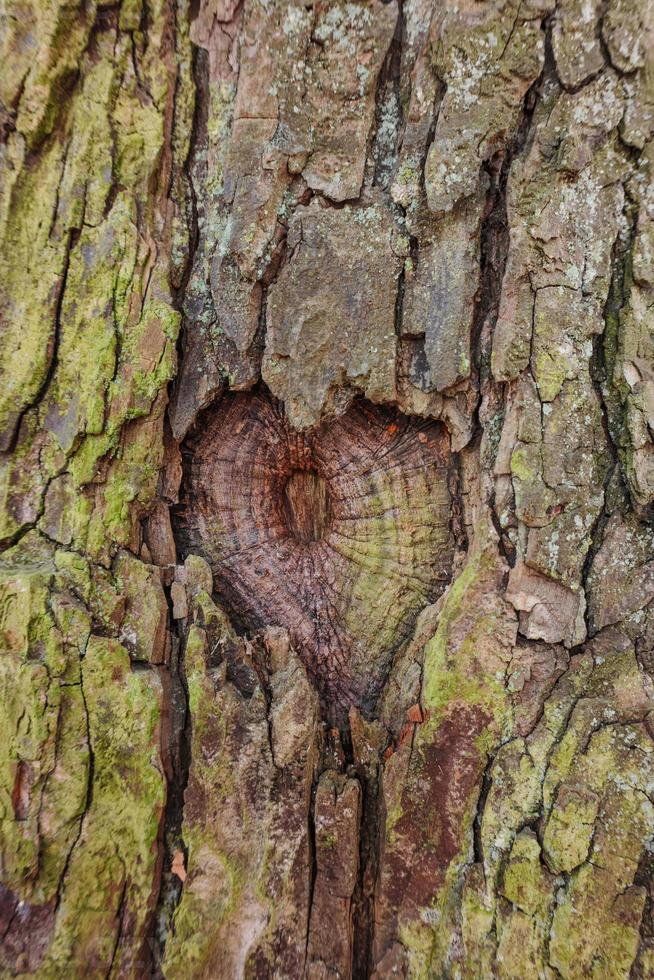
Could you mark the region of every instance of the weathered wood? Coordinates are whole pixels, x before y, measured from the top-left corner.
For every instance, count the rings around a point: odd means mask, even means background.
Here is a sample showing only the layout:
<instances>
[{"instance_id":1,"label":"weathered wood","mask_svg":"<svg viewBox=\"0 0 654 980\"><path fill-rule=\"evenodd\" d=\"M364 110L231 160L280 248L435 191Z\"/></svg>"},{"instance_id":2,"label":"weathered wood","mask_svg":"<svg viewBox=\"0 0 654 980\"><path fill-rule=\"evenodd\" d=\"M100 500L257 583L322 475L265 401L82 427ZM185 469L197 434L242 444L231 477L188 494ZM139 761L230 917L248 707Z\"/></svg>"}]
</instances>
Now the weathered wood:
<instances>
[{"instance_id":1,"label":"weathered wood","mask_svg":"<svg viewBox=\"0 0 654 980\"><path fill-rule=\"evenodd\" d=\"M654 5L651 0L313 0L122 0L11 0L0 20L0 836L0 975L42 978L537 978L654 977L653 881L654 459L653 290Z\"/></svg>"},{"instance_id":2,"label":"weathered wood","mask_svg":"<svg viewBox=\"0 0 654 980\"><path fill-rule=\"evenodd\" d=\"M345 414L309 432L298 433L287 423L282 406L264 393L228 396L205 414L183 450L187 463L181 501L174 514L182 556L199 553L210 563L216 589L237 621L252 631L270 624L286 628L309 674L316 680L329 718L344 720L351 705L372 712L386 679L394 651L410 634L419 611L441 593L449 579L453 552L449 479L452 467L446 430L440 423L413 421L400 414L357 402Z\"/></svg>"}]
</instances>

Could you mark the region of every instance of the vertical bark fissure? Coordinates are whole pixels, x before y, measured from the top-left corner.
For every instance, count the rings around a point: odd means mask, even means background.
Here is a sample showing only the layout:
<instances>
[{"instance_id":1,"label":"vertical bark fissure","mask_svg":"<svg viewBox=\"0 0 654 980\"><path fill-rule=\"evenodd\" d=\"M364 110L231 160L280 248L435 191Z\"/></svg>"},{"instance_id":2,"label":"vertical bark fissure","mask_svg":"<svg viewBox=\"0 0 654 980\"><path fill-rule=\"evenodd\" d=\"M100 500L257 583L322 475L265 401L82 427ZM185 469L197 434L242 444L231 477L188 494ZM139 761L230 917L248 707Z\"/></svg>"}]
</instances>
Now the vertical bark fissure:
<instances>
[{"instance_id":1,"label":"vertical bark fissure","mask_svg":"<svg viewBox=\"0 0 654 980\"><path fill-rule=\"evenodd\" d=\"M616 361L620 336L620 318L628 302L631 288L631 268L638 216L638 207L629 197L628 188L625 187L624 228L620 229L613 245L611 259L611 279L607 298L603 313L605 327L603 333L594 338L591 362L591 375L602 411L602 418L608 447L615 463L620 464L620 452L624 439L624 418L625 410L615 376Z\"/></svg>"},{"instance_id":2,"label":"vertical bark fissure","mask_svg":"<svg viewBox=\"0 0 654 980\"><path fill-rule=\"evenodd\" d=\"M489 175L490 185L486 201L486 216L482 224L480 239L480 282L472 329L471 347L479 388L476 410L476 425L478 436L482 434L483 428L479 415L484 395L496 399L501 406L505 405L506 386L493 380L490 373L490 355L495 325L497 321L503 280L509 249L509 235L506 198L508 181L512 163L523 151L528 141L533 117L543 81L543 74L530 89L524 101L522 118L513 138L506 150L499 151L496 159L486 168ZM495 490L491 484L489 504L490 516L497 534L500 550L509 567L515 563L516 549L501 525L495 503Z\"/></svg>"},{"instance_id":3,"label":"vertical bark fissure","mask_svg":"<svg viewBox=\"0 0 654 980\"><path fill-rule=\"evenodd\" d=\"M85 718L87 750L89 762L87 776L86 796L83 811L80 817L78 830L69 847L58 884L54 902L55 914L61 903L65 886L67 882L68 872L73 855L82 836L86 816L90 811L93 799L94 785L95 760L91 732L90 717L84 687L83 675L80 668L80 689Z\"/></svg>"},{"instance_id":4,"label":"vertical bark fissure","mask_svg":"<svg viewBox=\"0 0 654 980\"><path fill-rule=\"evenodd\" d=\"M164 728L162 735L167 742L164 757L168 761L167 796L163 822L162 843L163 852L160 885L148 943L151 957L153 977L164 977L161 967L164 958L167 939L173 926L173 915L182 895L182 881L172 868L175 855L182 852L185 864L188 856L183 834L184 814L184 796L188 782L191 762L191 718L183 657L184 641L183 631L173 624L170 629L171 637L170 665L164 669L168 677L168 699L169 723ZM170 622L174 624L169 588L165 589L169 607Z\"/></svg>"},{"instance_id":5,"label":"vertical bark fissure","mask_svg":"<svg viewBox=\"0 0 654 980\"><path fill-rule=\"evenodd\" d=\"M114 966L123 934L126 905L126 901L128 886L128 877L125 875L121 891L116 916L118 926L116 930L115 940L112 951L110 962L105 974L105 980L109 980L113 971Z\"/></svg>"},{"instance_id":6,"label":"vertical bark fissure","mask_svg":"<svg viewBox=\"0 0 654 980\"><path fill-rule=\"evenodd\" d=\"M375 893L379 863L379 850L381 827L379 788L379 766L372 772L369 767L355 766L351 732L348 724L344 737L347 767L356 772L361 790L361 810L359 830L359 856L357 882L352 901L352 977L357 978L369 977L373 966L373 950L375 919ZM393 37L378 79L375 100L375 123L366 154L367 163L372 169L372 185L378 187L390 201L390 185L401 149L405 123L401 94L401 73L406 30L404 0L398 0L398 15ZM394 328L398 343L401 336L405 286L405 268L403 262L397 279L394 315ZM391 209L401 230L406 234L406 216L403 208L392 202ZM410 248L414 252L418 244L413 236L409 236Z\"/></svg>"},{"instance_id":7,"label":"vertical bark fissure","mask_svg":"<svg viewBox=\"0 0 654 980\"><path fill-rule=\"evenodd\" d=\"M552 59L550 38L551 18L546 18L541 25L545 41L545 60L541 74L531 86L525 95L520 118L514 132L503 149L499 150L484 168L487 172L490 184L486 197L485 212L480 238L480 281L473 322L471 345L481 389L494 385L490 375L490 348L497 319L509 247L509 233L507 209L507 188L513 162L524 153L532 134L533 119L545 83L552 70ZM482 428L477 419L477 428Z\"/></svg>"},{"instance_id":8,"label":"vertical bark fissure","mask_svg":"<svg viewBox=\"0 0 654 980\"><path fill-rule=\"evenodd\" d=\"M611 464L607 469L603 487L604 503L590 531L590 544L582 570L581 583L587 598L589 577L596 557L602 546L610 515L608 493L616 471L620 472L621 482L625 486L620 451L623 440L624 410L614 376L621 314L628 301L630 272L638 214L638 210L626 191L624 214L626 227L620 230L612 246L611 259L611 277L608 294L603 313L604 331L593 338L593 349L590 361L590 376L601 411L602 425L607 449L611 457ZM589 605L587 600L585 615L588 636L592 637L596 631L590 615Z\"/></svg>"},{"instance_id":9,"label":"vertical bark fissure","mask_svg":"<svg viewBox=\"0 0 654 980\"><path fill-rule=\"evenodd\" d=\"M173 616L173 605L170 580L164 589L168 606L168 621L171 644L169 665L162 669L167 672L169 688L169 728L164 727L163 737L168 743L164 748L164 759L168 758L167 794L162 837L163 855L160 885L148 943L154 977L163 977L162 967L168 937L173 926L174 913L182 894L182 880L171 870L175 854L182 852L185 863L189 855L184 839L184 797L190 773L192 724L184 659L186 630ZM194 82L194 107L188 154L183 166L190 210L189 249L178 286L174 292L174 304L182 317L182 326L177 341L177 361L180 366L184 355L184 346L189 325L184 315L184 301L200 239L196 193L192 172L202 117L206 113L207 85L207 62L193 45L191 69ZM174 397L175 378L168 386ZM168 440L173 443L172 432L167 428Z\"/></svg>"},{"instance_id":10,"label":"vertical bark fissure","mask_svg":"<svg viewBox=\"0 0 654 980\"><path fill-rule=\"evenodd\" d=\"M303 974L307 971L309 962L310 926L316 881L318 872L315 818L315 798L317 783L317 778L313 778L307 817L307 826L310 855L309 882L308 896L304 930L304 951Z\"/></svg>"},{"instance_id":11,"label":"vertical bark fissure","mask_svg":"<svg viewBox=\"0 0 654 980\"><path fill-rule=\"evenodd\" d=\"M646 966L643 962L645 952L654 950L654 903L651 884L654 879L654 856L650 853L645 853L640 861L633 884L644 889L645 893L645 900L639 929L640 943L638 953L630 971L629 980L647 980Z\"/></svg>"},{"instance_id":12,"label":"vertical bark fissure","mask_svg":"<svg viewBox=\"0 0 654 980\"><path fill-rule=\"evenodd\" d=\"M357 979L370 976L373 965L373 951L375 916L374 901L379 862L379 850L381 821L378 778L380 771L364 772L363 767L359 767L358 777L362 792L359 855L359 872L357 885L353 898L353 917L352 976Z\"/></svg>"},{"instance_id":13,"label":"vertical bark fissure","mask_svg":"<svg viewBox=\"0 0 654 980\"><path fill-rule=\"evenodd\" d=\"M553 14L542 21L541 28L544 38L544 61L542 70L525 95L518 124L504 148L498 151L484 167L490 183L486 197L485 212L480 235L480 276L472 326L471 346L474 367L477 375L478 395L475 411L475 428L479 437L485 432L480 413L484 399L500 406L503 412L506 403L507 385L493 379L490 365L491 351L499 310L510 242L507 206L508 184L513 163L525 152L533 133L533 120L544 86L554 70L551 36ZM516 547L502 526L497 510L495 485L491 480L489 487L489 514L497 535L500 551L508 566L514 567L517 555ZM496 452L496 446L491 446L491 453Z\"/></svg>"}]
</instances>

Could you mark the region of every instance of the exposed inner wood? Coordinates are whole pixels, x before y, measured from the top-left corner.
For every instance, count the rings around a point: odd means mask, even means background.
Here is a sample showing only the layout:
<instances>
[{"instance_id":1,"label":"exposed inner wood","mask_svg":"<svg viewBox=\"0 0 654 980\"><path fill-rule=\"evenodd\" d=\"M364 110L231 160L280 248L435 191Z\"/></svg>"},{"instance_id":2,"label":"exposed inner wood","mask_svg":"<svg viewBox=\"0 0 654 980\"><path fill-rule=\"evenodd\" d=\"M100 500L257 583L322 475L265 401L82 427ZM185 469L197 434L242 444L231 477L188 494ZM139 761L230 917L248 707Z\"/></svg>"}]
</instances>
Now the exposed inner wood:
<instances>
[{"instance_id":1,"label":"exposed inner wood","mask_svg":"<svg viewBox=\"0 0 654 980\"><path fill-rule=\"evenodd\" d=\"M315 470L297 470L291 473L283 489L283 511L290 534L304 544L323 539L329 529L331 505L327 483Z\"/></svg>"},{"instance_id":2,"label":"exposed inner wood","mask_svg":"<svg viewBox=\"0 0 654 980\"><path fill-rule=\"evenodd\" d=\"M449 438L441 423L421 421L359 401L343 416L308 432L298 433L289 424L280 405L264 391L229 396L207 411L184 447L185 472L181 503L175 519L181 553L201 553L210 562L219 594L230 612L248 630L272 624L287 628L333 719L337 719L353 704L369 712L382 689L394 650L409 633L421 608L439 594L449 577L452 549L448 480Z\"/></svg>"}]
</instances>

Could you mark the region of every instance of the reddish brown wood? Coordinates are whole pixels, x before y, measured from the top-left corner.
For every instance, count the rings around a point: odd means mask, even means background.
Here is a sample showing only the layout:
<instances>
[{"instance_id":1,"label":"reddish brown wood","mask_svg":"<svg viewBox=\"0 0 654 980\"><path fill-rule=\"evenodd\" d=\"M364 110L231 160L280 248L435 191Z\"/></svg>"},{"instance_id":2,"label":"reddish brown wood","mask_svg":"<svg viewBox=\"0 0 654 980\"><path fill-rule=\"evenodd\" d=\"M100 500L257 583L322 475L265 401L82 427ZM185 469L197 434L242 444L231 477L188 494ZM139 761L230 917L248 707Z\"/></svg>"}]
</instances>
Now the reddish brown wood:
<instances>
[{"instance_id":1,"label":"reddish brown wood","mask_svg":"<svg viewBox=\"0 0 654 980\"><path fill-rule=\"evenodd\" d=\"M358 400L346 414L304 434L290 428L280 405L264 391L227 396L206 413L184 447L185 476L175 524L182 553L202 553L212 565L217 590L235 619L251 630L269 623L286 627L325 701L338 711L352 704L369 711L382 688L394 649L408 634L420 609L437 595L448 579L452 552L448 482L449 440L442 424L414 419Z\"/></svg>"}]
</instances>

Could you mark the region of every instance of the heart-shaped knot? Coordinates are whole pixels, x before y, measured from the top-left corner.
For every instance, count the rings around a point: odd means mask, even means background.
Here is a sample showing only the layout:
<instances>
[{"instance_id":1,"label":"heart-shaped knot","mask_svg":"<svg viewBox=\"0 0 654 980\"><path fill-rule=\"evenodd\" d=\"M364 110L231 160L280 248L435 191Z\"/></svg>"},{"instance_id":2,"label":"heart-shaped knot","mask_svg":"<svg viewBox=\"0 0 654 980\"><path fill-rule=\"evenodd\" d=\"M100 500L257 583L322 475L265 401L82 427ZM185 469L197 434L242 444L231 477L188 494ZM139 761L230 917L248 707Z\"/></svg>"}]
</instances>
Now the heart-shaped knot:
<instances>
[{"instance_id":1,"label":"heart-shaped knot","mask_svg":"<svg viewBox=\"0 0 654 980\"><path fill-rule=\"evenodd\" d=\"M282 405L263 390L229 395L207 410L184 446L184 476L181 502L176 512L176 531L182 554L199 553L211 564L216 590L236 622L251 630L270 624L286 628L317 687L332 720L342 718L351 704L370 713L384 684L394 651L409 635L419 611L441 592L449 578L452 558L449 438L443 424L412 418L359 400L343 415L307 432L297 432L287 423Z\"/></svg>"}]
</instances>

